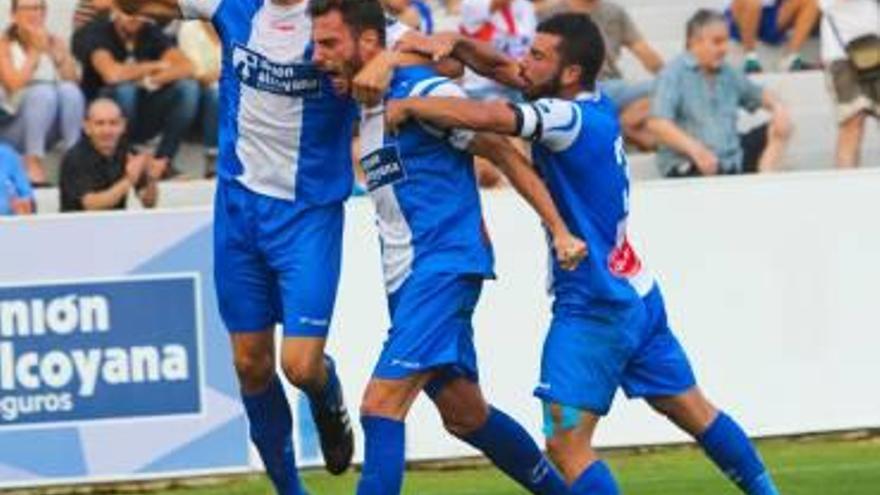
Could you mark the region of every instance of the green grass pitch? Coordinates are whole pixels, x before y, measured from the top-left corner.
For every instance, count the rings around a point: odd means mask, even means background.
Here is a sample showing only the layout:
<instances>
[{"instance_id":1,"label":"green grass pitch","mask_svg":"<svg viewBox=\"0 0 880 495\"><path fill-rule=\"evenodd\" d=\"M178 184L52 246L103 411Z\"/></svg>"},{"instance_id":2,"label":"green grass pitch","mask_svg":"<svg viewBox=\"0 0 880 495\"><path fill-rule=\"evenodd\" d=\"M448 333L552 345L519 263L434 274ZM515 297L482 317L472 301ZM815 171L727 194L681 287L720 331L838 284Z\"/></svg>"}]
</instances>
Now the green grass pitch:
<instances>
[{"instance_id":1,"label":"green grass pitch","mask_svg":"<svg viewBox=\"0 0 880 495\"><path fill-rule=\"evenodd\" d=\"M880 495L880 439L875 436L854 440L830 439L795 440L775 440L760 442L759 447L784 495ZM645 453L611 452L607 457L622 486L623 493L637 495L734 495L739 494L696 449L690 447L653 449ZM408 495L520 495L526 493L505 479L497 470L487 468L456 470L416 470L407 472L404 493ZM209 487L172 489L160 493L164 495L270 495L273 491L260 476L246 479ZM309 471L303 477L312 495L353 495L356 479L353 473L337 479L316 471Z\"/></svg>"}]
</instances>

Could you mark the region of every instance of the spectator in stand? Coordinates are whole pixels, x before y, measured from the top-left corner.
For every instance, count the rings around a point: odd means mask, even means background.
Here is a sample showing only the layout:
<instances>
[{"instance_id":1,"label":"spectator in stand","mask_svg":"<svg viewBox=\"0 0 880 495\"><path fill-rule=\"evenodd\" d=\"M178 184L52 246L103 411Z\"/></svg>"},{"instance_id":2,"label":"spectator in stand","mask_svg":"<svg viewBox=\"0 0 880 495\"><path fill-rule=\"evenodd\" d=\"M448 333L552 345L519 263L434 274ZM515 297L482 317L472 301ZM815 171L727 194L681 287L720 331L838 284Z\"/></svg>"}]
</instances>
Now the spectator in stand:
<instances>
[{"instance_id":1,"label":"spectator in stand","mask_svg":"<svg viewBox=\"0 0 880 495\"><path fill-rule=\"evenodd\" d=\"M73 31L75 33L97 18L108 14L113 4L113 0L78 0L74 13L73 20Z\"/></svg>"},{"instance_id":2,"label":"spectator in stand","mask_svg":"<svg viewBox=\"0 0 880 495\"><path fill-rule=\"evenodd\" d=\"M537 22L534 5L528 0L462 0L460 31L463 35L489 43L501 52L515 59L520 59L527 53L535 37ZM467 70L463 82L463 87L471 98L482 100L502 99L512 101L522 101L521 95L516 91ZM493 165L478 157L475 161L478 180L481 187L488 188L501 187L504 183L504 178Z\"/></svg>"},{"instance_id":3,"label":"spectator in stand","mask_svg":"<svg viewBox=\"0 0 880 495\"><path fill-rule=\"evenodd\" d=\"M217 33L210 22L196 20L182 23L178 33L178 44L181 50L185 54L192 64L195 79L199 82L201 94L196 125L201 130L205 149L205 178L211 178L216 175L215 166L218 150L218 115L219 95L218 88L221 70L221 42Z\"/></svg>"},{"instance_id":4,"label":"spectator in stand","mask_svg":"<svg viewBox=\"0 0 880 495\"><path fill-rule=\"evenodd\" d=\"M164 174L164 162L149 159L149 155L136 153L124 140L126 121L118 105L112 99L98 98L90 104L84 126L84 135L77 145L68 152L63 159L60 189L61 212L125 209L129 192L134 189L143 206L147 208L154 208L158 199L157 182Z\"/></svg>"},{"instance_id":5,"label":"spectator in stand","mask_svg":"<svg viewBox=\"0 0 880 495\"><path fill-rule=\"evenodd\" d=\"M621 124L626 138L642 151L653 151L656 147L656 140L646 126L650 112L651 98L654 86L654 80L638 82L626 81L618 65L623 47L628 49L650 73L656 74L663 68L663 59L658 53L645 39L629 14L622 6L608 0L568 0L566 10L589 14L603 33L606 46L606 61L599 75L600 88L616 105L620 113Z\"/></svg>"},{"instance_id":6,"label":"spectator in stand","mask_svg":"<svg viewBox=\"0 0 880 495\"><path fill-rule=\"evenodd\" d=\"M32 189L23 169L21 157L9 146L0 143L0 216L19 215L33 214L35 210L35 203Z\"/></svg>"},{"instance_id":7,"label":"spectator in stand","mask_svg":"<svg viewBox=\"0 0 880 495\"><path fill-rule=\"evenodd\" d=\"M869 118L880 119L880 67L875 67L872 75L864 71L860 74L847 51L847 45L857 39L867 40L873 35L875 53L880 51L876 43L880 43L880 4L875 0L821 0L824 15L821 34L822 57L825 65L828 84L836 106L838 126L838 134L835 159L838 168L853 168L860 164L862 144L866 122Z\"/></svg>"},{"instance_id":8,"label":"spectator in stand","mask_svg":"<svg viewBox=\"0 0 880 495\"><path fill-rule=\"evenodd\" d=\"M173 167L173 161L183 139L192 126L198 111L200 92L199 83L192 79L193 68L186 56L165 36L159 26L143 18L126 14L115 7L109 18L99 18L81 30L75 38L74 51L84 67L83 88L87 98L92 100L99 96L108 96L118 103L130 125L128 135L134 144L141 144L157 136L161 136L157 150L151 160L163 162L170 176L179 174Z\"/></svg>"},{"instance_id":9,"label":"spectator in stand","mask_svg":"<svg viewBox=\"0 0 880 495\"><path fill-rule=\"evenodd\" d=\"M756 51L758 39L769 45L777 46L785 43L784 55L780 62L779 69L783 71L796 71L810 68L804 61L801 55L801 50L816 26L819 19L819 10L817 0L730 0L726 13L733 38L741 42L745 54L744 69L747 73L761 72L763 68Z\"/></svg>"},{"instance_id":10,"label":"spectator in stand","mask_svg":"<svg viewBox=\"0 0 880 495\"><path fill-rule=\"evenodd\" d=\"M427 34L433 34L434 30L434 23L432 11L430 6L425 0L382 0L383 7L389 14L407 26Z\"/></svg>"},{"instance_id":11,"label":"spectator in stand","mask_svg":"<svg viewBox=\"0 0 880 495\"><path fill-rule=\"evenodd\" d=\"M46 27L46 0L12 0L12 23L0 39L0 82L3 106L0 117L0 138L10 143L23 155L29 179L36 186L47 186L47 178L42 162L48 149L59 142L67 149L75 144L80 135L84 104L83 97L77 85L78 74L75 60L63 40L49 32Z\"/></svg>"},{"instance_id":12,"label":"spectator in stand","mask_svg":"<svg viewBox=\"0 0 880 495\"><path fill-rule=\"evenodd\" d=\"M687 51L669 63L659 75L652 107L652 116L648 124L659 140L658 165L662 174L669 177L681 177L773 171L780 166L785 148L792 131L792 126L786 109L772 92L755 84L725 61L728 49L729 35L724 15L719 12L704 9L698 11L687 23ZM770 122L741 136L736 130L739 108L753 111L762 106L771 113Z\"/></svg>"}]
</instances>

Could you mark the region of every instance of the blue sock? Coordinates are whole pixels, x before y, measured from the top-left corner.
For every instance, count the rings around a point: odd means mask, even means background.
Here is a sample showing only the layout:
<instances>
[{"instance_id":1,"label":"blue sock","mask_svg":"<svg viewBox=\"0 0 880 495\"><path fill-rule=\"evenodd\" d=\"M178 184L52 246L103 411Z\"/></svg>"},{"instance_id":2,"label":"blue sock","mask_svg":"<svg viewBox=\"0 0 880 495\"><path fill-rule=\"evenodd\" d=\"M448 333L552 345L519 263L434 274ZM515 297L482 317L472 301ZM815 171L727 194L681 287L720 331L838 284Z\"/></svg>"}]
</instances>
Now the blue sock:
<instances>
[{"instance_id":1,"label":"blue sock","mask_svg":"<svg viewBox=\"0 0 880 495\"><path fill-rule=\"evenodd\" d=\"M726 476L739 486L742 491L749 495L778 495L778 492L758 453L750 440L742 429L732 418L721 412L704 433L697 439L707 454Z\"/></svg>"},{"instance_id":2,"label":"blue sock","mask_svg":"<svg viewBox=\"0 0 880 495\"><path fill-rule=\"evenodd\" d=\"M478 430L461 439L484 453L497 467L531 493L541 495L567 495L569 491L564 481L544 456L527 431L518 423L504 413L494 408L490 408L489 416L485 424Z\"/></svg>"},{"instance_id":3,"label":"blue sock","mask_svg":"<svg viewBox=\"0 0 880 495\"><path fill-rule=\"evenodd\" d=\"M340 390L341 386L335 367L335 362L328 356L324 356L327 372L327 380L321 389L314 390L307 390L306 393L309 398L312 409L318 408L325 410L334 410L341 406L340 400L341 396Z\"/></svg>"},{"instance_id":4,"label":"blue sock","mask_svg":"<svg viewBox=\"0 0 880 495\"><path fill-rule=\"evenodd\" d=\"M401 491L405 464L404 452L405 446L405 424L401 421L375 416L362 416L361 421L364 430L366 447L365 456L361 477L357 489L357 495L399 495Z\"/></svg>"},{"instance_id":5,"label":"blue sock","mask_svg":"<svg viewBox=\"0 0 880 495\"><path fill-rule=\"evenodd\" d=\"M280 381L276 375L266 390L260 393L251 395L241 395L250 424L250 436L256 446L263 461L268 475L279 495L306 495L297 472L292 436L292 416L289 404Z\"/></svg>"},{"instance_id":6,"label":"blue sock","mask_svg":"<svg viewBox=\"0 0 880 495\"><path fill-rule=\"evenodd\" d=\"M571 495L619 495L620 491L608 466L604 461L599 460L592 463L579 477L574 483L571 488Z\"/></svg>"}]
</instances>

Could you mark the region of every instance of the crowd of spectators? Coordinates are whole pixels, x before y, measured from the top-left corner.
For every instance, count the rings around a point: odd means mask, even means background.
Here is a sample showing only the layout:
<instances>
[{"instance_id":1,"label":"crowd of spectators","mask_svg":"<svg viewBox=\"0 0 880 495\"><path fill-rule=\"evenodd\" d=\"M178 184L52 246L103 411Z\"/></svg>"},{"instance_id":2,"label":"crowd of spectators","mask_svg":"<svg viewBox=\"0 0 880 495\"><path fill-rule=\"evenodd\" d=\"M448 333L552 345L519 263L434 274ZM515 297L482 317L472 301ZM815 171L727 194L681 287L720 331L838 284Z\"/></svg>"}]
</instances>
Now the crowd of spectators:
<instances>
[{"instance_id":1,"label":"crowd of spectators","mask_svg":"<svg viewBox=\"0 0 880 495\"><path fill-rule=\"evenodd\" d=\"M0 160L0 215L34 212L33 189L50 185L44 157L55 149L62 156L58 184L62 211L99 210L124 207L129 190L133 190L146 208L156 205L158 190L154 181L179 176L175 161L185 139L203 145L206 177L213 177L217 151L218 82L220 77L221 51L219 39L210 23L195 21L179 22L164 26L115 10L113 0L79 0L73 12L72 32L64 37L47 26L47 10L58 5L42 0L12 0L9 21L0 38Z\"/></svg>"},{"instance_id":2,"label":"crowd of spectators","mask_svg":"<svg viewBox=\"0 0 880 495\"><path fill-rule=\"evenodd\" d=\"M876 0L728 0L717 10L699 9L682 29L685 50L667 62L644 36L625 6L610 0L538 0L532 5L523 0L461 0L461 33L487 41L512 56L534 36L535 21L560 12L571 11L588 13L602 30L606 44L606 62L600 73L600 90L614 102L619 111L622 131L631 149L656 153L657 168L662 175L669 178L776 171L782 166L788 142L795 131L788 110L777 95L752 80L751 75L765 70L756 48L759 42L778 49L779 55L778 71L801 71L824 67L839 118L836 165L843 168L858 165L866 119L880 116L880 68L875 68L872 74L857 74L846 46L858 38L880 59L880 9ZM646 80L628 79L621 69L620 59L624 49L630 52L652 77ZM807 61L802 52L808 39L818 32L821 24L821 60ZM766 122L741 134L740 116L759 110L766 110ZM739 42L743 53L742 67L736 67L727 61L731 38ZM505 90L490 87L488 97L511 97ZM486 97L483 88L469 92L474 97ZM875 45L865 40L873 37Z\"/></svg>"},{"instance_id":3,"label":"crowd of spectators","mask_svg":"<svg viewBox=\"0 0 880 495\"><path fill-rule=\"evenodd\" d=\"M632 151L654 153L659 173L668 178L775 171L781 167L794 128L788 110L777 95L751 78L769 68L780 71L823 70L837 116L837 143L834 157L837 167L859 166L867 121L880 115L880 3L875 0L718 0L718 10L700 9L681 27L683 51L666 61L630 15L622 0L453 0L441 7L433 0L382 0L388 12L411 27L432 34L439 18L453 16L459 33L490 43L511 57L523 57L534 39L537 22L557 12L574 11L589 14L604 33L607 55L598 87L618 108L622 131ZM0 214L34 212L33 188L48 184L44 158L51 149L61 149L61 204L63 211L121 208L132 190L147 208L157 203L156 181L179 175L175 160L183 140L198 142L204 151L205 176L212 177L217 153L218 81L220 77L220 42L210 23L194 21L161 25L114 10L113 0L78 0L73 18L73 32L68 41L46 26L46 0L11 0L11 16L0 40L0 142ZM468 72L461 81L471 98L519 100L517 92ZM624 73L621 61L624 51L632 55L650 77L635 79ZM741 134L741 115L763 109L766 121ZM482 184L493 187L502 181L490 168L477 165ZM820 59L806 60L805 43L820 35ZM727 60L732 39L742 47L742 63L734 65ZM760 43L777 48L778 64L761 59Z\"/></svg>"}]
</instances>

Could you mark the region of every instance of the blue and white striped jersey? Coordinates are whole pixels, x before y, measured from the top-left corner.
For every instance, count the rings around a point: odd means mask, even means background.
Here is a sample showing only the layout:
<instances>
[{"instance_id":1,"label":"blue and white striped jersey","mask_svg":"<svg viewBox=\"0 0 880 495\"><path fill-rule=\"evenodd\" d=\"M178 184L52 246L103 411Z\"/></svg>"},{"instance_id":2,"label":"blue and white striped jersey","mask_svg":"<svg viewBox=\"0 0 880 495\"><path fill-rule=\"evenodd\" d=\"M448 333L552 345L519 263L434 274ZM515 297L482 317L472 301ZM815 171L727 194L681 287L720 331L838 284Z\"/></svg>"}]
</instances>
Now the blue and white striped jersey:
<instances>
[{"instance_id":1,"label":"blue and white striped jersey","mask_svg":"<svg viewBox=\"0 0 880 495\"><path fill-rule=\"evenodd\" d=\"M334 94L330 81L311 61L311 23L305 0L291 6L278 6L267 0L178 0L184 17L209 19L218 31L223 45L222 72L220 83L220 121L218 173L221 179L238 181L254 192L307 205L327 204L344 200L350 193L353 181L350 145L358 110L353 100Z\"/></svg>"},{"instance_id":2,"label":"blue and white striped jersey","mask_svg":"<svg viewBox=\"0 0 880 495\"><path fill-rule=\"evenodd\" d=\"M368 188L376 207L387 291L394 294L413 272L461 273L489 277L493 276L494 259L491 244L483 222L480 199L473 166L473 156L466 151L473 136L473 132L458 130L445 132L419 122L408 122L395 134L385 133L383 108L363 109L361 128L362 165L367 176ZM430 67L417 66L396 69L387 99L401 99L413 96L465 97L463 90L449 79L439 76Z\"/></svg>"},{"instance_id":3,"label":"blue and white striped jersey","mask_svg":"<svg viewBox=\"0 0 880 495\"><path fill-rule=\"evenodd\" d=\"M627 238L630 184L628 164L615 108L608 98L600 94L582 93L573 101L548 98L517 106L522 117L521 136L533 142L533 159L543 177L560 212L572 232L588 244L589 252L587 259L573 272L564 271L553 259L551 283L558 307L578 308L593 307L597 303L632 302L648 294L655 283Z\"/></svg>"}]
</instances>

